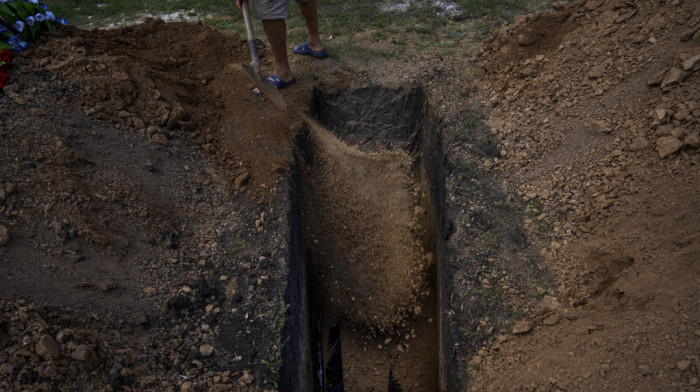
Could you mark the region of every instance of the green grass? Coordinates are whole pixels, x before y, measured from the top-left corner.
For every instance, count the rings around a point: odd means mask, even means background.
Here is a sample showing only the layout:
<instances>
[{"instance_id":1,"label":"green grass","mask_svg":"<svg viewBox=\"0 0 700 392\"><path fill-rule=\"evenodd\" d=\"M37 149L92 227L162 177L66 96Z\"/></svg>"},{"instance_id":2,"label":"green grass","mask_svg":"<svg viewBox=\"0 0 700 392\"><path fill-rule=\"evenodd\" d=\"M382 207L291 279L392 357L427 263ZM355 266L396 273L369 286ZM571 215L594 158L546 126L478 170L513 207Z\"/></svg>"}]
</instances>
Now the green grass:
<instances>
[{"instance_id":1,"label":"green grass","mask_svg":"<svg viewBox=\"0 0 700 392\"><path fill-rule=\"evenodd\" d=\"M324 0L318 2L319 28L324 39L334 36L339 47L351 44L364 47L373 42L388 42L399 46L413 45L418 54L402 51L377 50L366 55L388 58L404 53L414 58L459 55L459 48L471 44L469 37L479 40L485 38L493 25L477 20L487 15L502 19L551 4L552 0L456 0L463 13L453 20L429 1L416 2L405 11L382 11L380 2L373 0ZM68 18L69 23L79 27L100 26L124 20L133 20L143 13L158 15L177 12L205 20L208 25L241 34L245 32L242 15L235 5L235 0L115 0L111 1L79 0L49 0L49 6L56 16ZM289 2L287 24L289 42L300 42L306 39L305 23L298 7ZM253 18L257 37L264 37L261 22ZM362 32L369 32L369 36L363 36ZM435 46L442 49L438 51L433 50Z\"/></svg>"}]
</instances>

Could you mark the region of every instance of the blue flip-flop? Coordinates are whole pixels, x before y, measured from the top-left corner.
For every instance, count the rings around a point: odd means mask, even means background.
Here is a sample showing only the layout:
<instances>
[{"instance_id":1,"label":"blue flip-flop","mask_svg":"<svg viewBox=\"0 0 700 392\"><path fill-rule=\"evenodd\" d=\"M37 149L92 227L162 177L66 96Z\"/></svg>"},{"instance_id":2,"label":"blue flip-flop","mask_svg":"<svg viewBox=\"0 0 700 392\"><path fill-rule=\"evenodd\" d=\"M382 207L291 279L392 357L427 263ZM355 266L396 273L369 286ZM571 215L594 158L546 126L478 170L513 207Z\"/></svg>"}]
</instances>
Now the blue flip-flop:
<instances>
[{"instance_id":1,"label":"blue flip-flop","mask_svg":"<svg viewBox=\"0 0 700 392\"><path fill-rule=\"evenodd\" d=\"M283 81L278 77L272 73L268 76L267 80L274 85L279 89L282 89L290 86L296 83L296 79L294 76L289 82L285 82Z\"/></svg>"},{"instance_id":2,"label":"blue flip-flop","mask_svg":"<svg viewBox=\"0 0 700 392\"><path fill-rule=\"evenodd\" d=\"M304 55L308 55L319 58L327 56L327 52L325 49L321 51L314 51L309 47L307 42L304 42L293 49L293 52L299 54Z\"/></svg>"}]
</instances>

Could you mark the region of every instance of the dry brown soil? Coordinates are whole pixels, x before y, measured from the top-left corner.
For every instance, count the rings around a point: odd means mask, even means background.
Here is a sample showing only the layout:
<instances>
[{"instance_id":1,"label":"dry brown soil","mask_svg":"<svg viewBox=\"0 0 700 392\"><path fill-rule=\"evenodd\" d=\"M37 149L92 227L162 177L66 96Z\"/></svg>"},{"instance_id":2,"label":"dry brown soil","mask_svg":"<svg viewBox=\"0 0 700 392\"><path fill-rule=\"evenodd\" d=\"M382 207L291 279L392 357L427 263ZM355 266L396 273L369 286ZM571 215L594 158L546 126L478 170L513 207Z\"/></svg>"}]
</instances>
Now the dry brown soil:
<instances>
[{"instance_id":1,"label":"dry brown soil","mask_svg":"<svg viewBox=\"0 0 700 392\"><path fill-rule=\"evenodd\" d=\"M497 31L478 58L479 85L491 109L488 122L494 135L500 140L498 157L481 161L483 166L503 179L503 183L539 210L524 222L535 233L543 234L541 254L552 281L539 306L526 314L520 323L470 359L473 390L531 391L592 390L697 390L700 344L700 148L700 92L698 56L700 52L700 3L692 1L610 1L591 0L569 4L564 3L543 14L523 17Z\"/></svg>"},{"instance_id":2,"label":"dry brown soil","mask_svg":"<svg viewBox=\"0 0 700 392\"><path fill-rule=\"evenodd\" d=\"M288 218L290 188L288 170L294 158L293 136L301 127L313 86L406 81L436 82L429 96L445 133L448 245L453 251L449 308L442 321L457 334L449 358L458 378L446 390L687 390L698 390L700 339L700 200L699 105L700 3L691 0L653 1L591 0L559 4L543 14L521 17L497 30L487 42L467 55L412 64L390 59L351 67L335 62L293 58L300 84L283 92L291 111L274 111L265 99L251 94L251 85L237 63L249 61L244 40L197 24L151 22L111 31L67 28L44 38L16 59L0 104L0 390L274 390L281 343L279 334L289 257ZM352 167L334 166L343 176L320 175L319 193L338 184L371 197L383 214L395 212L399 224L388 230L398 236L384 256L405 255L410 262L406 272L420 270L424 254L409 228L412 181L393 171L388 180L407 191L385 200L372 194L371 182L356 184ZM383 302L379 328L396 324L420 292L420 279L409 273L395 277L399 303ZM340 246L362 254L386 221L366 218L377 211L359 209L356 224L362 228ZM382 288L381 279L370 279L366 290L340 286L345 311ZM334 153L397 166L407 163L399 152L367 157L340 143ZM494 210L525 210L519 223L506 228ZM465 196L496 187L502 190L492 198ZM527 244L536 250L532 255L508 244ZM530 261L530 268L513 267L515 258ZM480 120L462 139L465 122ZM365 275L374 278L388 271L382 266ZM366 324L373 306L356 322Z\"/></svg>"}]
</instances>

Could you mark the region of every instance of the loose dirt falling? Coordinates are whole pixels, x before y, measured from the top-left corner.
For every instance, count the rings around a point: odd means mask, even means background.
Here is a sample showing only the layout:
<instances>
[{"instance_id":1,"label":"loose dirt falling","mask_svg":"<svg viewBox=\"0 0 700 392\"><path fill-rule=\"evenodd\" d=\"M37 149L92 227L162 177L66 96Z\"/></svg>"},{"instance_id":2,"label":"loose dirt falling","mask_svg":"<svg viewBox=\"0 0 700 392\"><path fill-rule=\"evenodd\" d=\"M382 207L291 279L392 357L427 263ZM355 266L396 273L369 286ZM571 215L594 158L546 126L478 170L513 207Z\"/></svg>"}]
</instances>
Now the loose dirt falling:
<instances>
[{"instance_id":1,"label":"loose dirt falling","mask_svg":"<svg viewBox=\"0 0 700 392\"><path fill-rule=\"evenodd\" d=\"M387 151L368 154L346 145L317 124L312 123L309 135L313 148L304 177L308 185L305 200L307 216L306 227L309 256L328 304L343 317L364 328L388 332L400 325L421 294L426 294L423 278L428 267L420 241L421 232L416 215L426 210L419 205L419 193L411 176L411 159L404 151Z\"/></svg>"},{"instance_id":2,"label":"loose dirt falling","mask_svg":"<svg viewBox=\"0 0 700 392\"><path fill-rule=\"evenodd\" d=\"M317 123L309 120L308 138L302 147L305 166L303 170L305 225L307 252L317 295L310 301L323 303L325 329L340 321L343 352L343 369L347 390L371 390L375 387L386 388L391 368L399 381L421 390L429 390L437 385L437 333L433 289L428 283L429 272L435 260L424 248L422 241L425 233L420 221L427 211L421 204L421 191L413 176L415 161L402 150L366 152L345 144Z\"/></svg>"}]
</instances>

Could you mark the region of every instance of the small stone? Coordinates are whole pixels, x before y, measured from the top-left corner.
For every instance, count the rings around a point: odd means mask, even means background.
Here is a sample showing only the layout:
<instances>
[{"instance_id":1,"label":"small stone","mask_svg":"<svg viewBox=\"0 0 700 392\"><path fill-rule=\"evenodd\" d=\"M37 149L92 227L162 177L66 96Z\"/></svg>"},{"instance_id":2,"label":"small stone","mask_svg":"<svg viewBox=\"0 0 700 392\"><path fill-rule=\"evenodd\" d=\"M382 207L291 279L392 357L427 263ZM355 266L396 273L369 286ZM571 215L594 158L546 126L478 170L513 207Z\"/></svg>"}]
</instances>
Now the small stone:
<instances>
[{"instance_id":1,"label":"small stone","mask_svg":"<svg viewBox=\"0 0 700 392\"><path fill-rule=\"evenodd\" d=\"M422 309L421 306L416 305L414 308L414 313L416 316L421 314L422 313Z\"/></svg>"},{"instance_id":2,"label":"small stone","mask_svg":"<svg viewBox=\"0 0 700 392\"><path fill-rule=\"evenodd\" d=\"M161 145L166 146L168 145L168 139L164 134L160 133L157 133L152 136L152 141Z\"/></svg>"},{"instance_id":3,"label":"small stone","mask_svg":"<svg viewBox=\"0 0 700 392\"><path fill-rule=\"evenodd\" d=\"M0 364L0 374L8 375L12 373L13 371L13 367L10 363L4 362L6 363Z\"/></svg>"},{"instance_id":4,"label":"small stone","mask_svg":"<svg viewBox=\"0 0 700 392\"><path fill-rule=\"evenodd\" d=\"M71 355L71 357L75 359L86 363L90 365L95 365L98 359L94 352L90 348L84 344L80 344L82 345L77 346Z\"/></svg>"},{"instance_id":5,"label":"small stone","mask_svg":"<svg viewBox=\"0 0 700 392\"><path fill-rule=\"evenodd\" d=\"M123 72L116 72L112 74L112 78L118 81L125 81L129 80L129 77L127 73Z\"/></svg>"},{"instance_id":6,"label":"small stone","mask_svg":"<svg viewBox=\"0 0 700 392\"><path fill-rule=\"evenodd\" d=\"M586 326L582 326L577 328L574 332L577 335L587 335L591 333L591 331L593 331L597 329L597 325L588 325Z\"/></svg>"},{"instance_id":7,"label":"small stone","mask_svg":"<svg viewBox=\"0 0 700 392\"><path fill-rule=\"evenodd\" d=\"M552 326L558 323L559 321L559 317L557 314L553 314L543 320L543 324L548 326Z\"/></svg>"},{"instance_id":8,"label":"small stone","mask_svg":"<svg viewBox=\"0 0 700 392\"><path fill-rule=\"evenodd\" d=\"M659 121L663 121L666 116L667 112L665 108L656 108L654 111L654 113Z\"/></svg>"},{"instance_id":9,"label":"small stone","mask_svg":"<svg viewBox=\"0 0 700 392\"><path fill-rule=\"evenodd\" d=\"M512 329L512 333L515 334L524 334L530 332L533 328L533 323L528 321L521 321L514 325Z\"/></svg>"},{"instance_id":10,"label":"small stone","mask_svg":"<svg viewBox=\"0 0 700 392\"><path fill-rule=\"evenodd\" d=\"M148 296L152 296L156 294L157 290L153 287L150 286L143 289L144 294L145 294Z\"/></svg>"},{"instance_id":11,"label":"small stone","mask_svg":"<svg viewBox=\"0 0 700 392\"><path fill-rule=\"evenodd\" d=\"M604 74L606 69L605 64L600 64L596 66L595 66L589 71L587 75L589 79L596 79L602 77Z\"/></svg>"},{"instance_id":12,"label":"small stone","mask_svg":"<svg viewBox=\"0 0 700 392\"><path fill-rule=\"evenodd\" d=\"M243 385L251 385L254 380L254 376L247 370L245 370L243 376L239 379L239 383Z\"/></svg>"},{"instance_id":13,"label":"small stone","mask_svg":"<svg viewBox=\"0 0 700 392\"><path fill-rule=\"evenodd\" d=\"M687 59L682 63L683 70L686 71L696 71L699 67L700 69L700 54L695 56L694 56Z\"/></svg>"},{"instance_id":14,"label":"small stone","mask_svg":"<svg viewBox=\"0 0 700 392\"><path fill-rule=\"evenodd\" d=\"M15 192L16 194L17 186L15 183L7 183L4 188L5 193L8 195L13 195Z\"/></svg>"},{"instance_id":15,"label":"small stone","mask_svg":"<svg viewBox=\"0 0 700 392\"><path fill-rule=\"evenodd\" d=\"M644 149L648 147L650 145L649 144L648 140L644 137L640 136L633 139L631 145L630 143L629 149L632 151L639 151Z\"/></svg>"},{"instance_id":16,"label":"small stone","mask_svg":"<svg viewBox=\"0 0 700 392\"><path fill-rule=\"evenodd\" d=\"M691 363L689 360L681 360L676 363L676 366L682 371L686 370L690 367Z\"/></svg>"},{"instance_id":17,"label":"small stone","mask_svg":"<svg viewBox=\"0 0 700 392\"><path fill-rule=\"evenodd\" d=\"M678 68L672 67L668 72L661 83L660 87L663 89L668 86L672 86L681 82L687 75L684 71Z\"/></svg>"},{"instance_id":18,"label":"small stone","mask_svg":"<svg viewBox=\"0 0 700 392\"><path fill-rule=\"evenodd\" d=\"M675 137L671 136L666 137L662 137L657 140L657 151L662 159L675 152L679 150L682 146L681 141Z\"/></svg>"},{"instance_id":19,"label":"small stone","mask_svg":"<svg viewBox=\"0 0 700 392\"><path fill-rule=\"evenodd\" d=\"M37 354L45 360L56 359L59 355L59 347L55 340L51 336L44 334L40 338L35 347Z\"/></svg>"},{"instance_id":20,"label":"small stone","mask_svg":"<svg viewBox=\"0 0 700 392\"><path fill-rule=\"evenodd\" d=\"M145 126L145 124L143 120L139 118L135 118L133 119L134 127L137 129L143 129Z\"/></svg>"},{"instance_id":21,"label":"small stone","mask_svg":"<svg viewBox=\"0 0 700 392\"><path fill-rule=\"evenodd\" d=\"M204 357L206 357L211 356L214 351L214 347L210 345L201 345L199 349L199 353Z\"/></svg>"},{"instance_id":22,"label":"small stone","mask_svg":"<svg viewBox=\"0 0 700 392\"><path fill-rule=\"evenodd\" d=\"M688 146L694 148L700 147L700 134L698 133L692 133L694 134L689 134L684 138L683 142L683 146Z\"/></svg>"},{"instance_id":23,"label":"small stone","mask_svg":"<svg viewBox=\"0 0 700 392\"><path fill-rule=\"evenodd\" d=\"M651 374L651 372L650 368L646 365L638 365L637 368L638 371L642 376Z\"/></svg>"},{"instance_id":24,"label":"small stone","mask_svg":"<svg viewBox=\"0 0 700 392\"><path fill-rule=\"evenodd\" d=\"M250 178L250 174L246 172L238 176L234 181L234 189L239 190L247 184Z\"/></svg>"},{"instance_id":25,"label":"small stone","mask_svg":"<svg viewBox=\"0 0 700 392\"><path fill-rule=\"evenodd\" d=\"M414 214L417 215L421 215L427 212L425 208L419 205L418 205L414 207Z\"/></svg>"},{"instance_id":26,"label":"small stone","mask_svg":"<svg viewBox=\"0 0 700 392\"><path fill-rule=\"evenodd\" d=\"M5 227L1 225L0 226L0 246L6 246L9 242L10 238L9 234L9 230Z\"/></svg>"},{"instance_id":27,"label":"small stone","mask_svg":"<svg viewBox=\"0 0 700 392\"><path fill-rule=\"evenodd\" d=\"M668 70L668 68L666 68L660 71L659 71L652 76L646 83L650 86L657 86L661 84Z\"/></svg>"}]
</instances>

